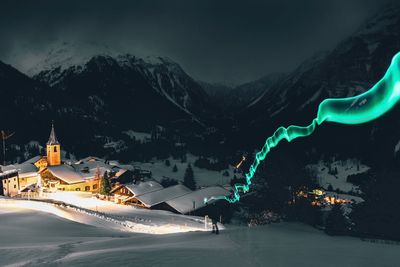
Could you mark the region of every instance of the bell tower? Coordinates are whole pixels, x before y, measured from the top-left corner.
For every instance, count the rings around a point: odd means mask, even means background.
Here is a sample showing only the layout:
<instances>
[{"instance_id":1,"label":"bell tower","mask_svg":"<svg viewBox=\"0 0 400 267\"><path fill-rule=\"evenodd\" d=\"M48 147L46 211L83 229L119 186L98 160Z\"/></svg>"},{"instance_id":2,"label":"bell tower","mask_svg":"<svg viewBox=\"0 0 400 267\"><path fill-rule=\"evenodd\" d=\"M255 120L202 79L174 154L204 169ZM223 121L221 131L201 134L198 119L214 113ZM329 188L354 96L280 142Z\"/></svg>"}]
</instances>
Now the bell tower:
<instances>
[{"instance_id":1,"label":"bell tower","mask_svg":"<svg viewBox=\"0 0 400 267\"><path fill-rule=\"evenodd\" d=\"M52 166L61 164L61 154L60 145L56 137L55 131L54 128L54 123L52 123L52 126L49 139L47 143L47 157L48 165Z\"/></svg>"}]
</instances>

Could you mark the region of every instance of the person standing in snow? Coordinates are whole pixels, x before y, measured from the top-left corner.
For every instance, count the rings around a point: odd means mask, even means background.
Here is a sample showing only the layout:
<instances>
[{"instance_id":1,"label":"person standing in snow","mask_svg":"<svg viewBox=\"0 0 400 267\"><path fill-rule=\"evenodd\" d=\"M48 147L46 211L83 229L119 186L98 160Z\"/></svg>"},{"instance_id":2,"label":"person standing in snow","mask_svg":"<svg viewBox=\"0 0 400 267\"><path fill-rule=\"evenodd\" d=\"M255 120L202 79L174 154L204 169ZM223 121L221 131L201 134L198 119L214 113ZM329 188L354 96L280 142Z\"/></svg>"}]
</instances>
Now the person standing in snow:
<instances>
[{"instance_id":1,"label":"person standing in snow","mask_svg":"<svg viewBox=\"0 0 400 267\"><path fill-rule=\"evenodd\" d=\"M219 234L218 224L216 220L213 218L212 219L212 233Z\"/></svg>"}]
</instances>

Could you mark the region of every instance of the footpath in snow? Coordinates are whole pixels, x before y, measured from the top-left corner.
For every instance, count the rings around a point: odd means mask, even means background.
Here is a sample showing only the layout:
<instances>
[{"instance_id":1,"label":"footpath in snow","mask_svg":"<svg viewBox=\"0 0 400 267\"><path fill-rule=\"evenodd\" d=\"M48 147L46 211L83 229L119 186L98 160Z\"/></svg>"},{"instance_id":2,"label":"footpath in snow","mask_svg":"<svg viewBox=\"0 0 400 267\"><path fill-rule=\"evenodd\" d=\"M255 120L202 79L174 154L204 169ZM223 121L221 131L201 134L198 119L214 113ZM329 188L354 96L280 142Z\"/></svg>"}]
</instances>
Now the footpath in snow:
<instances>
[{"instance_id":1,"label":"footpath in snow","mask_svg":"<svg viewBox=\"0 0 400 267\"><path fill-rule=\"evenodd\" d=\"M200 217L180 215L165 211L148 210L137 208L130 206L123 206L111 202L99 200L91 197L91 194L70 192L72 193L60 193L53 199L31 200L27 200L7 198L0 198L0 205L2 209L9 208L18 208L24 210L32 210L46 212L73 221L85 224L116 230L131 232L151 234L165 234L195 231L209 231L211 228L211 224L205 225L204 218ZM223 229L222 224L219 228Z\"/></svg>"}]
</instances>

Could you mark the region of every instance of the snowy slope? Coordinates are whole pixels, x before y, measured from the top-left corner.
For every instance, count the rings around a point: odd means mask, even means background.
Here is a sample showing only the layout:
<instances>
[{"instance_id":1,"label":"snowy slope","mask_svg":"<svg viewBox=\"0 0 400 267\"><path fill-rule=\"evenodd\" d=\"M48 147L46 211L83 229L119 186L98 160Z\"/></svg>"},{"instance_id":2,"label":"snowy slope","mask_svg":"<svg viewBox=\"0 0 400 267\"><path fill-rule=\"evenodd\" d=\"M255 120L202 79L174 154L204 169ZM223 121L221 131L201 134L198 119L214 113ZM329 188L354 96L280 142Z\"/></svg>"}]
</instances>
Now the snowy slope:
<instances>
[{"instance_id":1,"label":"snowy slope","mask_svg":"<svg viewBox=\"0 0 400 267\"><path fill-rule=\"evenodd\" d=\"M48 194L49 201L57 200L69 205L69 207L64 205L55 205L47 202L9 199L0 199L0 204L3 209L18 209L39 211L49 213L68 220L98 227L120 231L151 234L167 234L192 231L205 231L205 225L204 218L176 214L165 211L141 209L130 206L119 205L112 202L99 200L86 193L67 192L56 194ZM219 228L223 229L222 224Z\"/></svg>"},{"instance_id":2,"label":"snowy slope","mask_svg":"<svg viewBox=\"0 0 400 267\"><path fill-rule=\"evenodd\" d=\"M191 154L187 154L187 162L182 163L180 160L169 158L171 165L166 167L164 160L154 160L148 163L134 162L132 165L139 166L143 169L151 171L154 179L161 181L164 177L171 178L175 179L179 181L183 181L185 171L189 163L191 163L193 170L195 179L198 186L225 185L229 184L231 179L233 178L233 172L234 170L232 166L227 170L229 172L229 176L224 176L223 174L225 170L218 172L220 171L215 171L199 168L192 164L199 158ZM177 172L173 172L173 167L175 164L177 167Z\"/></svg>"},{"instance_id":3,"label":"snowy slope","mask_svg":"<svg viewBox=\"0 0 400 267\"><path fill-rule=\"evenodd\" d=\"M354 160L350 160L343 161L336 161L329 163L321 161L316 164L311 164L306 167L314 171L318 179L318 184L325 189L329 189L328 188L330 184L334 190L338 189L338 190L349 193L350 191L356 192L360 192L359 187L347 182L347 176L351 175L363 173L369 170L371 168L353 159ZM329 169L330 169L337 173L333 174L329 173Z\"/></svg>"},{"instance_id":4,"label":"snowy slope","mask_svg":"<svg viewBox=\"0 0 400 267\"><path fill-rule=\"evenodd\" d=\"M135 131L130 129L131 130L123 131L123 134L125 134L136 141L139 141L143 143L149 142L151 139L151 135L150 133L140 132Z\"/></svg>"},{"instance_id":5,"label":"snowy slope","mask_svg":"<svg viewBox=\"0 0 400 267\"><path fill-rule=\"evenodd\" d=\"M395 266L400 260L399 248L395 245L369 243L353 238L328 236L319 231L304 225L284 223L252 228L242 227L232 227L217 236L206 233L187 233L168 235L151 235L127 233L89 226L73 222L41 212L34 212L17 209L0 209L0 236L2 241L0 245L1 256L0 266L114 266L211 266L307 266L311 267L324 265L328 267L335 266Z\"/></svg>"}]
</instances>

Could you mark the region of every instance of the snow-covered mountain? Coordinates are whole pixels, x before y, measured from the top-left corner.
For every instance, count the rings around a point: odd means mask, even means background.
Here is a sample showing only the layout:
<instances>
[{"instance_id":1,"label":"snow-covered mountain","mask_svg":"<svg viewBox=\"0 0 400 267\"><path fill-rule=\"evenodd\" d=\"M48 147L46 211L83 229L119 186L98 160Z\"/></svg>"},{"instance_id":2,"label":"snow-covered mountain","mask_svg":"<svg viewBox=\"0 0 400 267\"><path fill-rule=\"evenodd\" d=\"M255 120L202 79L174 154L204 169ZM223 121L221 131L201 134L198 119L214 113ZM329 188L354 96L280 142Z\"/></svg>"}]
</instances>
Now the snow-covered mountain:
<instances>
[{"instance_id":1,"label":"snow-covered mountain","mask_svg":"<svg viewBox=\"0 0 400 267\"><path fill-rule=\"evenodd\" d=\"M134 103L142 105L146 104L149 108L137 112L143 113L151 110L151 106L158 102L167 114L170 109L176 114L181 113L183 115L170 117L173 119L192 118L196 120L201 120L204 114L208 112L208 98L202 87L189 76L177 63L166 57L149 57L141 58L128 54L119 54L113 51L90 49L81 49L65 44L57 49L51 51L45 59L34 68L34 79L60 90L68 94L73 94L79 91L81 100L85 100L96 106L96 110L107 110L108 99L120 98L120 103L125 101L129 105L128 100L131 100L131 108L135 109Z\"/></svg>"},{"instance_id":2,"label":"snow-covered mountain","mask_svg":"<svg viewBox=\"0 0 400 267\"><path fill-rule=\"evenodd\" d=\"M268 92L270 87L276 83L286 75L279 73L274 73L263 76L259 79L236 86L231 86L220 84L212 84L204 82L200 82L206 92L208 93L215 103L216 105L221 107L224 112L233 114L244 109L248 106L254 105L257 102Z\"/></svg>"},{"instance_id":3,"label":"snow-covered mountain","mask_svg":"<svg viewBox=\"0 0 400 267\"><path fill-rule=\"evenodd\" d=\"M99 49L81 48L64 44L53 50L29 73L37 73L30 77L10 66L0 62L0 88L2 88L2 97L4 101L0 108L1 114L12 114L1 119L2 128L16 133L10 142L17 144L23 144L31 140L46 141L51 121L54 120L66 148L83 153L102 153L88 148L102 147L103 139L111 140L120 138L122 132L131 129L150 132L160 125L174 131L178 134L201 132L209 117L213 116L214 107L210 103L209 98L200 85L189 76L177 63L166 57L147 57L141 58L127 54L121 54ZM69 137L63 139L62 134Z\"/></svg>"},{"instance_id":4,"label":"snow-covered mountain","mask_svg":"<svg viewBox=\"0 0 400 267\"><path fill-rule=\"evenodd\" d=\"M316 115L318 106L321 101L330 97L347 97L359 94L367 90L383 76L389 65L393 56L400 51L400 8L396 6L391 6L379 12L354 34L339 44L336 48L329 52L316 55L308 60L291 73L271 86L258 101L249 106L239 115L242 127L247 134L254 133L259 143L264 137L259 133L271 134L278 126L299 125L308 125ZM392 156L400 136L400 122L398 118L400 114L400 108L398 107L378 120L364 125L348 127L337 125L324 125L315 135L308 146L319 147L325 154L328 144L331 151L345 150L349 153L356 153L369 155L368 151L381 151L385 155Z\"/></svg>"},{"instance_id":5,"label":"snow-covered mountain","mask_svg":"<svg viewBox=\"0 0 400 267\"><path fill-rule=\"evenodd\" d=\"M94 43L82 42L78 42L56 41L50 45L38 55L36 55L37 60L26 66L20 70L32 77L43 71L49 71L58 68L62 71L74 66L78 66L83 65L93 57L99 55L117 56L121 53L113 49L112 49L107 46Z\"/></svg>"}]
</instances>

